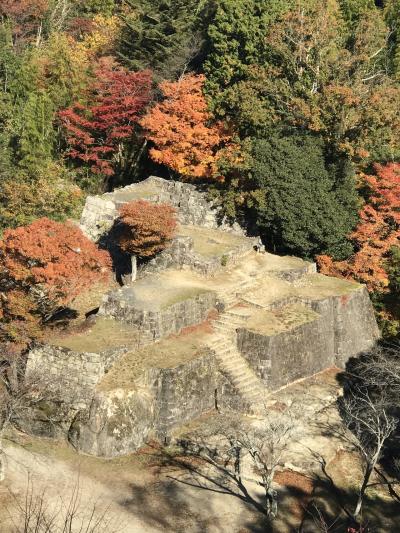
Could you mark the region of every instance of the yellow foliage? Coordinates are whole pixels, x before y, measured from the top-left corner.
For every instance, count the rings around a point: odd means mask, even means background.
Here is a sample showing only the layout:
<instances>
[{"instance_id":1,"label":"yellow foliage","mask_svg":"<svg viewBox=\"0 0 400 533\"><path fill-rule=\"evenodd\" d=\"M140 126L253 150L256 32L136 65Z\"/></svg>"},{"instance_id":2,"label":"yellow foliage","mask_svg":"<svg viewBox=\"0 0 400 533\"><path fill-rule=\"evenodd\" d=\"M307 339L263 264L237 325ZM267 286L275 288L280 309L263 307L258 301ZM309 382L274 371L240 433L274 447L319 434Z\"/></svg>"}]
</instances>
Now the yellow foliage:
<instances>
[{"instance_id":1,"label":"yellow foliage","mask_svg":"<svg viewBox=\"0 0 400 533\"><path fill-rule=\"evenodd\" d=\"M76 56L88 60L100 54L105 54L110 53L121 26L121 23L118 17L114 16L107 17L100 14L93 17L93 31L85 36L83 40L77 43L76 42L75 50Z\"/></svg>"}]
</instances>

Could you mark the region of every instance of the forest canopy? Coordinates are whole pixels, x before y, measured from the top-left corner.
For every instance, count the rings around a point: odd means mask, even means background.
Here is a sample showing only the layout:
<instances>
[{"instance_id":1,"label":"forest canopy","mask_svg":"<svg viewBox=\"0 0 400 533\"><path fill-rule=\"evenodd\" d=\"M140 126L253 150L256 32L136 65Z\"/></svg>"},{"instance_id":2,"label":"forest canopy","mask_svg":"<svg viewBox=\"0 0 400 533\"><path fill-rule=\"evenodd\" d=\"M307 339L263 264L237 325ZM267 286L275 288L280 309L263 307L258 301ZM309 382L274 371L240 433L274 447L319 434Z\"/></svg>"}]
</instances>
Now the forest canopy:
<instances>
[{"instance_id":1,"label":"forest canopy","mask_svg":"<svg viewBox=\"0 0 400 533\"><path fill-rule=\"evenodd\" d=\"M201 183L229 218L238 220L249 232L260 233L270 252L294 254L317 261L322 271L367 283L387 331L396 334L400 331L400 319L393 300L398 292L399 261L400 67L400 0L212 0L4 0L0 6L0 233L47 218L59 223L78 218L86 195L142 180L154 172L162 177Z\"/></svg>"}]
</instances>

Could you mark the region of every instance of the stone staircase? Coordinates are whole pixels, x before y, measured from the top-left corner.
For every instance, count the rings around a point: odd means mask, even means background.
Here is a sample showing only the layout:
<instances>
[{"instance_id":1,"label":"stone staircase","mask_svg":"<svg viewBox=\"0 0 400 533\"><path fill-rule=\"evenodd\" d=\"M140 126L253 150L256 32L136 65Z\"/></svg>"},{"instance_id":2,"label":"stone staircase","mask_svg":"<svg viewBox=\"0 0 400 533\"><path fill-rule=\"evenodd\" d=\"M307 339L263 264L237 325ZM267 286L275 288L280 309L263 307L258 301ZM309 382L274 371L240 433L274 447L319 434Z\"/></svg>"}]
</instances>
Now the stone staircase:
<instances>
[{"instance_id":1,"label":"stone staircase","mask_svg":"<svg viewBox=\"0 0 400 533\"><path fill-rule=\"evenodd\" d=\"M249 278L245 278L238 281L233 291L228 289L222 290L218 292L218 296L219 300L223 303L225 310L229 309L240 302L241 298L241 294L254 287L257 282L258 278L256 276Z\"/></svg>"},{"instance_id":2,"label":"stone staircase","mask_svg":"<svg viewBox=\"0 0 400 533\"><path fill-rule=\"evenodd\" d=\"M266 391L264 386L258 377L238 350L236 344L236 329L243 325L247 317L231 311L227 311L219 316L213 323L215 334L213 338L208 345L210 349L214 351L221 371L227 376L243 400L248 404L250 412L257 412L263 406L263 399Z\"/></svg>"}]
</instances>

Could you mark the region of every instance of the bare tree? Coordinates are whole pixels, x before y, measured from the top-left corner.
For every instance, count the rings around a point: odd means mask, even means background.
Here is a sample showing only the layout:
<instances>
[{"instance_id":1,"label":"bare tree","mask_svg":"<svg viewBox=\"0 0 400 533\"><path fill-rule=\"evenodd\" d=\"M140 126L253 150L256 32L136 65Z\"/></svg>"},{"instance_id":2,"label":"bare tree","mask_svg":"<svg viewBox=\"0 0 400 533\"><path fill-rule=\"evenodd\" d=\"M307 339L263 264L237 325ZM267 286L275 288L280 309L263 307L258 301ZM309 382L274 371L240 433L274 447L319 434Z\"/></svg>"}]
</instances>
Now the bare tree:
<instances>
[{"instance_id":1,"label":"bare tree","mask_svg":"<svg viewBox=\"0 0 400 533\"><path fill-rule=\"evenodd\" d=\"M11 533L116 533L120 531L122 526L117 518L110 512L109 508L105 508L99 504L83 505L81 499L78 480L69 497L65 500L61 497L55 504L51 504L46 491L36 492L32 480L28 479L27 488L22 499L14 498L14 505L8 511L14 525Z\"/></svg>"},{"instance_id":2,"label":"bare tree","mask_svg":"<svg viewBox=\"0 0 400 533\"><path fill-rule=\"evenodd\" d=\"M366 492L370 486L380 484L388 484L385 482L371 483L371 477L382 457L385 444L394 431L398 422L396 418L388 414L385 399L381 398L377 400L371 398L368 391L356 385L344 394L340 401L339 405L343 421L350 432L348 434L348 440L356 451L362 461L363 473L355 506L351 514L352 518L357 522L360 516Z\"/></svg>"},{"instance_id":3,"label":"bare tree","mask_svg":"<svg viewBox=\"0 0 400 533\"><path fill-rule=\"evenodd\" d=\"M203 473L190 467L196 479L192 484L201 488L207 488L204 484L204 480L217 486L224 492L234 495L251 504L270 519L276 518L278 506L278 493L273 487L273 478L278 467L282 464L283 454L287 449L293 433L293 418L290 413L265 413L264 419L247 419L240 415L226 415L217 418L216 424L211 425L205 433L205 429L189 434L181 443L188 454L202 459L211 470ZM248 482L252 482L263 488L264 500L263 505L252 497L249 489Z\"/></svg>"},{"instance_id":4,"label":"bare tree","mask_svg":"<svg viewBox=\"0 0 400 533\"><path fill-rule=\"evenodd\" d=\"M18 356L11 362L5 359L0 367L0 482L5 476L5 454L2 443L8 430L12 427L19 428L22 421L31 419L36 410L40 410L43 416L49 424L56 424L69 409L70 405L66 402L60 402L60 398L63 398L63 384L61 380L50 374L33 370L25 374L25 360L23 356ZM50 405L56 406L53 410L49 409ZM44 405L48 406L46 410L42 409Z\"/></svg>"},{"instance_id":5,"label":"bare tree","mask_svg":"<svg viewBox=\"0 0 400 533\"><path fill-rule=\"evenodd\" d=\"M358 359L354 364L354 368L350 369L351 375L362 381L366 387L376 389L380 394L389 388L392 394L386 398L392 403L398 403L400 398L400 346L393 344L385 344L377 346L369 353Z\"/></svg>"}]
</instances>

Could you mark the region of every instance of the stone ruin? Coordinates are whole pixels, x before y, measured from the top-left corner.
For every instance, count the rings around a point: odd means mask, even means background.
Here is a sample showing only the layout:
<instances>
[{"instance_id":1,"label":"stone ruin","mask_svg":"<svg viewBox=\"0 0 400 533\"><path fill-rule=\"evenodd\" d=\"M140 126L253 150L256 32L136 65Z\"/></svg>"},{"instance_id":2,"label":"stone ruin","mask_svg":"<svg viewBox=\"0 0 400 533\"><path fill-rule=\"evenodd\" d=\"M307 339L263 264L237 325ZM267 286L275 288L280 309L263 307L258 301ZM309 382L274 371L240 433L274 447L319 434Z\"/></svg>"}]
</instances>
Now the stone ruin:
<instances>
[{"instance_id":1,"label":"stone ruin","mask_svg":"<svg viewBox=\"0 0 400 533\"><path fill-rule=\"evenodd\" d=\"M63 383L63 395L59 402L69 403L67 413L57 425L49 424L47 417L38 412L30 424L31 432L57 437L61 426L71 443L81 452L109 458L135 451L151 439L166 440L173 430L211 411L231 408L256 414L263 406L267 396L281 387L330 367L344 367L348 359L370 348L379 336L372 306L365 286L317 274L315 264L293 257L281 257L260 251L258 239L247 237L240 228L226 225L204 194L191 185L151 177L145 181L100 196L88 197L81 219L81 228L92 240L100 240L111 228L122 204L137 199L169 203L177 208L180 224L178 234L170 247L140 269L137 281L113 287L102 296L97 312L83 331L57 337L48 344L37 346L28 355L27 372L38 371L53 375Z\"/></svg>"}]
</instances>

